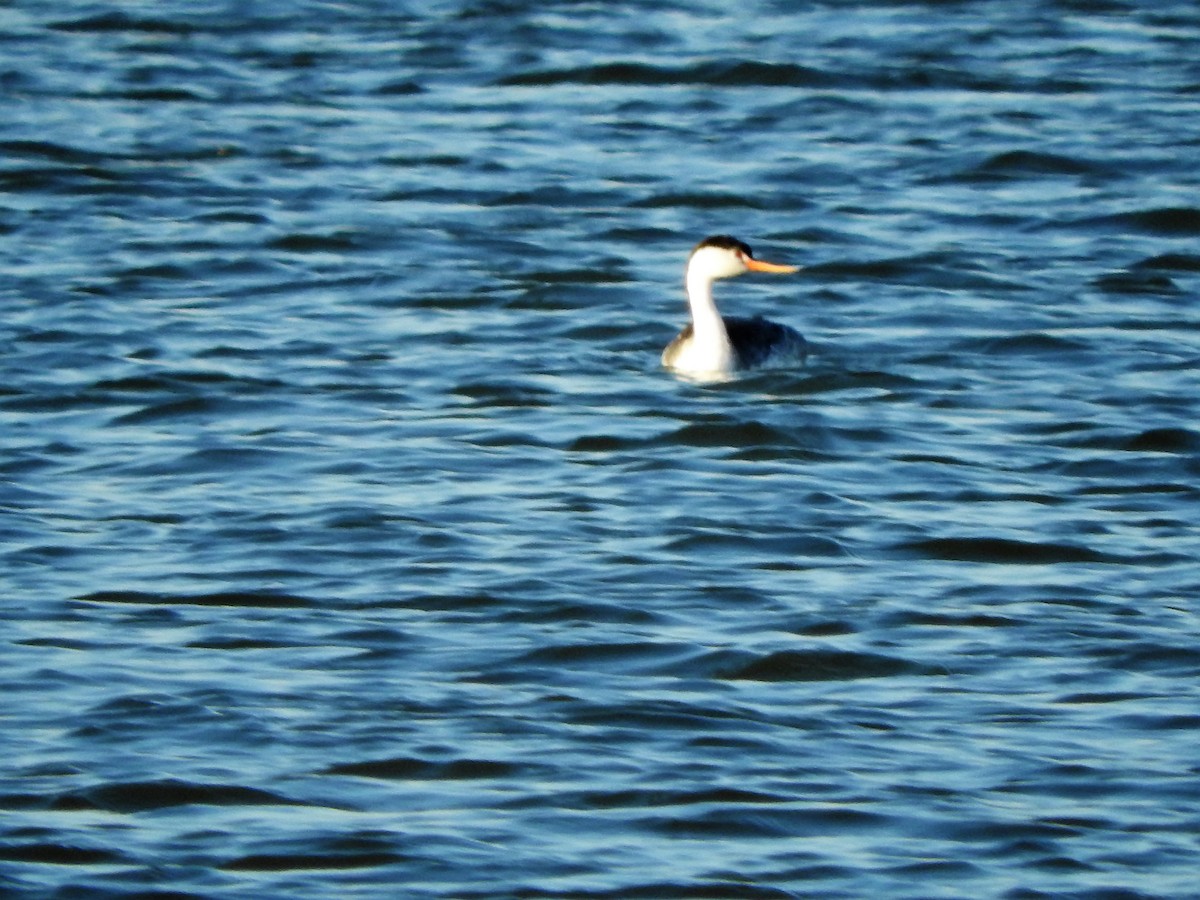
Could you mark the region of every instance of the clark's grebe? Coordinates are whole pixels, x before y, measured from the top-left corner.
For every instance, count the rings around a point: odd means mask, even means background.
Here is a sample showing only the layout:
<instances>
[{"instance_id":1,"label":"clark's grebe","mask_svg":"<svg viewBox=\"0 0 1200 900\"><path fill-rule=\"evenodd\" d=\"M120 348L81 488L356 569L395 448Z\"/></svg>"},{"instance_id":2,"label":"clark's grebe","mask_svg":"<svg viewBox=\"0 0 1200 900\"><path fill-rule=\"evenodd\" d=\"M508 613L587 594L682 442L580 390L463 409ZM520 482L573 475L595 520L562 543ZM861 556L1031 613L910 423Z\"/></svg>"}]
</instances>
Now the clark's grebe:
<instances>
[{"instance_id":1,"label":"clark's grebe","mask_svg":"<svg viewBox=\"0 0 1200 900\"><path fill-rule=\"evenodd\" d=\"M684 374L699 376L719 376L785 359L802 360L805 354L805 339L792 328L761 318L721 317L713 301L713 284L716 280L733 277L747 272L792 273L800 267L765 262L755 259L750 247L742 241L727 235L715 235L700 241L690 255L686 269L685 283L692 320L665 349L662 355L663 365Z\"/></svg>"}]
</instances>

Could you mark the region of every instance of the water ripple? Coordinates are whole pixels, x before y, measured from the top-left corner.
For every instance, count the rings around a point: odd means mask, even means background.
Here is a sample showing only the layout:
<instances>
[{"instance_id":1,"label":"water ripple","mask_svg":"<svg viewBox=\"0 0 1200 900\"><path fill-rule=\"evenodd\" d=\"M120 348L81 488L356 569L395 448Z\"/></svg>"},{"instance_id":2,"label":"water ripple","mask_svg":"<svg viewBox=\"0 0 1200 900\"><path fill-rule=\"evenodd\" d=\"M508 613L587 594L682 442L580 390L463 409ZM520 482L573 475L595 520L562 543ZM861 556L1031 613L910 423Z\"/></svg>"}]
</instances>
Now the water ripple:
<instances>
[{"instance_id":1,"label":"water ripple","mask_svg":"<svg viewBox=\"0 0 1200 900\"><path fill-rule=\"evenodd\" d=\"M601 897L1188 896L1195 892L1197 650L1200 343L1195 144L1197 18L1189 3L805 4L642 1L625 5L472 2L214 7L174 2L121 11L69 0L9 6L0 50L0 300L0 509L5 728L0 733L0 894L36 897ZM791 278L742 278L716 286L721 309L788 322L807 336L807 363L698 385L660 371L658 354L686 317L681 268L696 239L727 231L802 269Z\"/></svg>"}]
</instances>

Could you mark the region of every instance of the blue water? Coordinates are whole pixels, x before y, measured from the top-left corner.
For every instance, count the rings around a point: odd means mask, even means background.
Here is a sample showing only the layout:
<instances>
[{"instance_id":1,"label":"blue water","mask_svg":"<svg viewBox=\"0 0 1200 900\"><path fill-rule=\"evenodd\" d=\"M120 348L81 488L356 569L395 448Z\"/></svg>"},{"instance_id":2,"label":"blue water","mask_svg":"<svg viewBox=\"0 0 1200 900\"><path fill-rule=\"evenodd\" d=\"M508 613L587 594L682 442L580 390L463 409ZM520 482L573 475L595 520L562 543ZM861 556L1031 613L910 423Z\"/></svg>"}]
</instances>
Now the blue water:
<instances>
[{"instance_id":1,"label":"blue water","mask_svg":"<svg viewBox=\"0 0 1200 900\"><path fill-rule=\"evenodd\" d=\"M34 898L949 897L1161 898L1195 896L1200 854L1200 17L1192 2L793 3L641 2L14 2L0 10L0 534L0 894ZM675 379L657 357L685 320L681 267L697 239L721 231L802 272L721 283L721 308L786 321L810 340L807 364L704 385Z\"/></svg>"}]
</instances>

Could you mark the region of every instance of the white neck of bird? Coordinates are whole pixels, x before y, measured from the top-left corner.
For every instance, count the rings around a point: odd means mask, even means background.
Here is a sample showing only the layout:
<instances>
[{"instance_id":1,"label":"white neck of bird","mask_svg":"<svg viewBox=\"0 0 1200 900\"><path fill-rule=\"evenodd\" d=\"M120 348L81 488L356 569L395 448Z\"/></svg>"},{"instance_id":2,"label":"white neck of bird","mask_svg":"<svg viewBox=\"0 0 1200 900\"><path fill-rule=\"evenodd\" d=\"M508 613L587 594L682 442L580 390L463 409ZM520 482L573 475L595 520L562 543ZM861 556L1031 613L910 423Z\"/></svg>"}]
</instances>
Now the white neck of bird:
<instances>
[{"instance_id":1,"label":"white neck of bird","mask_svg":"<svg viewBox=\"0 0 1200 900\"><path fill-rule=\"evenodd\" d=\"M689 271L686 280L686 286L693 327L693 340L700 357L711 361L712 369L721 370L731 367L733 355L732 348L724 322L717 309L713 297L713 279L704 274Z\"/></svg>"}]
</instances>

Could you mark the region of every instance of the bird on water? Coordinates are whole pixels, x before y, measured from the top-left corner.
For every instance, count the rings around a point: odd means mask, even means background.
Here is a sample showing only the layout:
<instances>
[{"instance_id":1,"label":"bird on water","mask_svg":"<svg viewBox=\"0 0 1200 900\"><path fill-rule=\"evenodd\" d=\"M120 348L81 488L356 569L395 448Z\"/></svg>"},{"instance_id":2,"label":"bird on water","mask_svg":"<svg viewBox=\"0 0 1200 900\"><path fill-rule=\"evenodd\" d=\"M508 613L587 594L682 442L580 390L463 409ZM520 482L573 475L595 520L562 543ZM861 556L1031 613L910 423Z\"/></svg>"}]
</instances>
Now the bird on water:
<instances>
[{"instance_id":1,"label":"bird on water","mask_svg":"<svg viewBox=\"0 0 1200 900\"><path fill-rule=\"evenodd\" d=\"M686 267L685 282L691 316L691 320L663 351L662 364L682 374L700 377L718 377L775 362L804 359L805 339L792 328L763 318L721 317L713 298L714 281L750 272L789 273L798 271L799 267L765 262L754 258L751 248L742 241L727 235L714 235L701 240L692 251Z\"/></svg>"}]
</instances>

